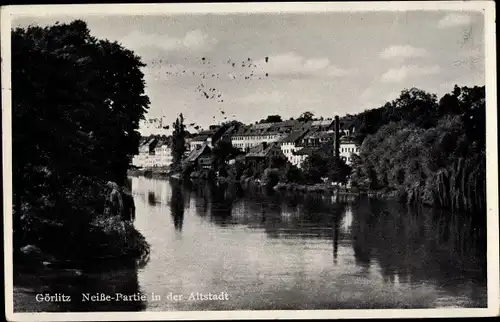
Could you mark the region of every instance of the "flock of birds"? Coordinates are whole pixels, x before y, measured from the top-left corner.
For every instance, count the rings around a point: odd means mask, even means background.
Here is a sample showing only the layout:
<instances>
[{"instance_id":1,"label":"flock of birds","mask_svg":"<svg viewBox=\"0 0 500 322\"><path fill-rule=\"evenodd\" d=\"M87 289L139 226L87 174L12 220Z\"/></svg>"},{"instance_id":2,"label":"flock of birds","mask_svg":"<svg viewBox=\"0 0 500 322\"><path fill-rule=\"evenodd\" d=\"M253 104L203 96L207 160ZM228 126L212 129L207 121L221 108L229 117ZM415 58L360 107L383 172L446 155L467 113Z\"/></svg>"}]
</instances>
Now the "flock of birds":
<instances>
[{"instance_id":1,"label":"flock of birds","mask_svg":"<svg viewBox=\"0 0 500 322\"><path fill-rule=\"evenodd\" d=\"M218 66L206 57L201 57L197 59L198 63L204 66L203 71L198 68L194 70L185 69L174 71L176 65L170 64L167 60L161 59L153 60L152 65L167 65L171 70L164 73L170 77L183 77L188 76L200 78L200 84L195 88L195 92L199 93L202 98L215 101L220 104L224 102L222 91L218 90L212 81L216 82L221 79L221 76L226 76L231 80L241 80L248 81L257 79L261 80L269 77L269 73L256 70L260 67L250 58L240 61L236 61L229 59L223 63L226 66ZM227 120L228 116L222 108L219 108L219 112L223 119ZM194 123L188 125L198 131L199 126ZM265 57L263 61L267 64L269 61L269 57ZM220 71L224 69L228 72L221 75ZM214 70L219 67L219 73ZM217 117L213 116L214 121ZM232 115L234 120L235 115Z\"/></svg>"}]
</instances>

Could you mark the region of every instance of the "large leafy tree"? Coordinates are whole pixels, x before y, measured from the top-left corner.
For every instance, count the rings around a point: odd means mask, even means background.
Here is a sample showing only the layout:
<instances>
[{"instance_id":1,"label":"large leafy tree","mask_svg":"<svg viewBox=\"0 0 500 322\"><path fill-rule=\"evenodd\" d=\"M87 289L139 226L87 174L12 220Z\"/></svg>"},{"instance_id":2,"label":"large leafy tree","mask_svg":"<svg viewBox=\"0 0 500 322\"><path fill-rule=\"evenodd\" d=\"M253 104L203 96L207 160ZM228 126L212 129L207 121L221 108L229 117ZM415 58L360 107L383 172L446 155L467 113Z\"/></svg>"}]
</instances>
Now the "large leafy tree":
<instances>
[{"instance_id":1,"label":"large leafy tree","mask_svg":"<svg viewBox=\"0 0 500 322\"><path fill-rule=\"evenodd\" d=\"M44 165L51 168L61 176L81 174L118 181L124 179L131 156L136 153L140 136L138 132L139 122L148 107L149 99L144 93L144 79L140 68L144 66L136 55L115 42L97 39L91 36L85 22L75 21L71 23L44 27L15 28L12 35L13 140L15 148L14 157L22 160L20 166Z\"/></svg>"},{"instance_id":2,"label":"large leafy tree","mask_svg":"<svg viewBox=\"0 0 500 322\"><path fill-rule=\"evenodd\" d=\"M279 115L268 115L266 119L262 119L259 123L270 123L281 122L283 121L281 116Z\"/></svg>"},{"instance_id":3,"label":"large leafy tree","mask_svg":"<svg viewBox=\"0 0 500 322\"><path fill-rule=\"evenodd\" d=\"M402 93L401 97L385 107L378 110L381 116L379 124L387 123L365 138L362 144L360 158L356 158L353 167L352 179L354 184L364 189L385 189L397 191L411 202L422 202L455 210L473 212L485 209L485 87L461 87L455 86L452 92L445 95L437 102L435 96L419 90L414 90Z\"/></svg>"},{"instance_id":4,"label":"large leafy tree","mask_svg":"<svg viewBox=\"0 0 500 322\"><path fill-rule=\"evenodd\" d=\"M308 122L312 120L313 120L314 116L313 112L307 111L303 113L297 118L297 121L304 122Z\"/></svg>"},{"instance_id":5,"label":"large leafy tree","mask_svg":"<svg viewBox=\"0 0 500 322\"><path fill-rule=\"evenodd\" d=\"M140 137L138 130L140 121L148 107L150 101L144 93L145 86L141 69L144 65L138 56L118 43L92 37L85 22L78 20L67 24L58 24L46 27L32 26L12 30L12 116L14 207L14 225L18 230L20 215L28 213L31 208L42 214L44 207L62 206L70 200L69 195L80 195L74 191L85 182L112 180L121 183L126 179L126 172L132 155L136 153ZM71 211L46 211L46 215L70 216L75 214Z\"/></svg>"},{"instance_id":6,"label":"large leafy tree","mask_svg":"<svg viewBox=\"0 0 500 322\"><path fill-rule=\"evenodd\" d=\"M323 177L326 177L330 169L330 166L332 162L333 156L329 157L324 155L323 153L316 152L308 156L303 163L302 167L304 174L304 176L308 183L319 183Z\"/></svg>"}]
</instances>

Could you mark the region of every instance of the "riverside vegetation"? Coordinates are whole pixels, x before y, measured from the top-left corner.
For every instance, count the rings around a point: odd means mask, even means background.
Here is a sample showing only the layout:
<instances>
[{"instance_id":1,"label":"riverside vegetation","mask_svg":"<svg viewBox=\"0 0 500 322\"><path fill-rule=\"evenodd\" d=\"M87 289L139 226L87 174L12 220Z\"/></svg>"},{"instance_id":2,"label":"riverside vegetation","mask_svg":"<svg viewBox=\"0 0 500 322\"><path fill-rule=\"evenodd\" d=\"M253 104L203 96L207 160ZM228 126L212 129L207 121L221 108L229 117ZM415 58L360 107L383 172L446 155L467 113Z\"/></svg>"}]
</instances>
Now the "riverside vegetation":
<instances>
[{"instance_id":1,"label":"riverside vegetation","mask_svg":"<svg viewBox=\"0 0 500 322\"><path fill-rule=\"evenodd\" d=\"M13 177L13 242L15 264L27 263L26 267L36 267L36 264L87 265L106 258L121 258L128 261L144 258L149 253L149 247L143 236L131 224L116 217L104 216L107 181L117 182L122 187L126 185L126 173L132 155L136 154L140 135L138 131L139 122L148 108L149 99L144 93L144 76L140 69L144 65L139 57L116 42L97 39L90 34L85 22L77 20L68 24L57 24L46 27L32 26L12 30L12 101Z\"/></svg>"},{"instance_id":2,"label":"riverside vegetation","mask_svg":"<svg viewBox=\"0 0 500 322\"><path fill-rule=\"evenodd\" d=\"M225 182L259 182L264 186L297 191L325 191L333 188L327 182L336 182L342 185L350 181L351 187L343 192L365 193L385 198L394 198L412 205L425 205L447 209L457 212L484 212L486 202L485 87L460 87L456 85L451 93L446 94L438 100L436 95L414 88L403 90L399 97L379 108L365 111L356 115L347 115L341 119L341 127L356 128L355 139L360 146L360 155L352 155L354 161L348 166L341 160L336 160L332 153L316 153L307 158L300 169L292 165L284 159L275 158L263 163L250 163L238 160L239 150L232 147L229 141L218 141L212 152L212 169L197 169L190 166L174 166L185 178L217 180ZM176 133L183 133L182 118L175 123ZM306 111L307 117L312 118L312 113ZM229 159L235 159L235 163L229 164Z\"/></svg>"}]
</instances>

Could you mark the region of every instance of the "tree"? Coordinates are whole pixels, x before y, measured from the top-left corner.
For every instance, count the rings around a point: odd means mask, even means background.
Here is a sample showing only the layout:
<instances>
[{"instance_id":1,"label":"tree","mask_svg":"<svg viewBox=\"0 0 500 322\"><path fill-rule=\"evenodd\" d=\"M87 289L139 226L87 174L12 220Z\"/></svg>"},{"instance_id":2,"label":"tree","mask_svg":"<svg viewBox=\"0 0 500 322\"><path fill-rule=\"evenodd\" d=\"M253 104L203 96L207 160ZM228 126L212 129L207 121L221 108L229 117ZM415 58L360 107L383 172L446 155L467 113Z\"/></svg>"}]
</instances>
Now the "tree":
<instances>
[{"instance_id":1,"label":"tree","mask_svg":"<svg viewBox=\"0 0 500 322\"><path fill-rule=\"evenodd\" d=\"M307 158L303 163L302 167L304 174L305 179L310 183L317 183L321 182L321 179L326 176L329 170L330 170L331 160L333 156L329 157L321 153L314 153Z\"/></svg>"},{"instance_id":2,"label":"tree","mask_svg":"<svg viewBox=\"0 0 500 322\"><path fill-rule=\"evenodd\" d=\"M226 176L227 172L226 170L226 166L228 159L237 155L240 153L239 149L233 147L231 141L227 140L219 140L214 147L212 151L213 165L215 166L216 170L220 171L220 175Z\"/></svg>"},{"instance_id":3,"label":"tree","mask_svg":"<svg viewBox=\"0 0 500 322\"><path fill-rule=\"evenodd\" d=\"M271 123L282 122L282 119L280 115L268 115L266 119L262 119L259 123Z\"/></svg>"},{"instance_id":4,"label":"tree","mask_svg":"<svg viewBox=\"0 0 500 322\"><path fill-rule=\"evenodd\" d=\"M314 116L315 115L311 112L308 111L303 113L296 119L301 122L308 122L312 120L313 120Z\"/></svg>"},{"instance_id":5,"label":"tree","mask_svg":"<svg viewBox=\"0 0 500 322\"><path fill-rule=\"evenodd\" d=\"M331 166L329 171L328 172L328 177L334 182L338 182L342 184L346 184L348 180L349 176L351 172L351 167L345 163L344 159L339 159L333 158L333 162L331 162Z\"/></svg>"},{"instance_id":6,"label":"tree","mask_svg":"<svg viewBox=\"0 0 500 322\"><path fill-rule=\"evenodd\" d=\"M123 185L132 156L137 153L140 136L138 130L140 122L148 108L149 100L144 93L145 85L141 68L145 66L139 57L116 42L98 39L92 36L85 22L78 20L69 23L44 27L32 26L25 28L17 28L12 31L12 112L14 219L15 236L19 236L21 214L29 214L43 219L59 220L65 224L88 219L90 213L98 210L98 194L101 182L111 180Z\"/></svg>"},{"instance_id":7,"label":"tree","mask_svg":"<svg viewBox=\"0 0 500 322\"><path fill-rule=\"evenodd\" d=\"M43 28L31 26L25 29L17 28L12 33L12 61L16 68L12 76L14 105L13 126L16 151L13 151L18 158L26 158L26 162L43 163L58 169L57 175L70 177L74 173L96 176L106 180L123 181L131 158L136 153L140 136L138 132L139 120L143 118L150 101L144 93L144 76L140 68L145 66L135 54L116 43L97 39L91 36L85 22L77 20L69 24L62 24ZM27 131L16 130L21 127L31 129ZM54 73L54 69L64 71L60 73ZM34 153L35 148L40 153Z\"/></svg>"},{"instance_id":8,"label":"tree","mask_svg":"<svg viewBox=\"0 0 500 322\"><path fill-rule=\"evenodd\" d=\"M185 139L186 134L183 115L182 112L173 124L172 143L172 156L173 160L172 162L174 167L180 165L183 157L186 150Z\"/></svg>"},{"instance_id":9,"label":"tree","mask_svg":"<svg viewBox=\"0 0 500 322\"><path fill-rule=\"evenodd\" d=\"M283 181L291 183L302 183L304 179L304 176L302 171L298 168L290 163L287 163L284 173L283 177Z\"/></svg>"}]
</instances>

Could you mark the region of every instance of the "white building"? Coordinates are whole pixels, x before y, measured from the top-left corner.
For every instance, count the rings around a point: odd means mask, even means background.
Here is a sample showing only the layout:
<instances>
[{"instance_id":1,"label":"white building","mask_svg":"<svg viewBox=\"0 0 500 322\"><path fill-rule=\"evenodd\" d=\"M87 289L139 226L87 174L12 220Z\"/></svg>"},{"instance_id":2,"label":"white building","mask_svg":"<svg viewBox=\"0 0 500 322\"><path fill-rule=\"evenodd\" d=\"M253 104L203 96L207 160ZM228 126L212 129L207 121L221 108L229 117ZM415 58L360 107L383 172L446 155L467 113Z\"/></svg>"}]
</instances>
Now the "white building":
<instances>
[{"instance_id":1,"label":"white building","mask_svg":"<svg viewBox=\"0 0 500 322\"><path fill-rule=\"evenodd\" d=\"M201 147L207 143L208 136L206 135L198 135L196 136L190 140L189 145L189 151L193 151L196 150Z\"/></svg>"},{"instance_id":2,"label":"white building","mask_svg":"<svg viewBox=\"0 0 500 322\"><path fill-rule=\"evenodd\" d=\"M352 161L353 157L352 154L359 155L360 151L360 147L352 139L348 138L344 138L340 139L339 151L340 157L342 159L349 165L353 162Z\"/></svg>"},{"instance_id":3,"label":"white building","mask_svg":"<svg viewBox=\"0 0 500 322\"><path fill-rule=\"evenodd\" d=\"M307 157L307 155L301 155L296 153L303 148L299 143L307 134L308 130L302 131L295 131L291 133L286 137L280 140L280 147L283 153L289 162L296 167L300 168L302 163Z\"/></svg>"},{"instance_id":4,"label":"white building","mask_svg":"<svg viewBox=\"0 0 500 322\"><path fill-rule=\"evenodd\" d=\"M201 131L194 136L189 142L189 151L194 151L206 144L211 148L212 148L214 144L219 140L226 128L219 125L211 125L209 130Z\"/></svg>"},{"instance_id":5,"label":"white building","mask_svg":"<svg viewBox=\"0 0 500 322\"><path fill-rule=\"evenodd\" d=\"M150 139L142 142L139 147L139 154L134 156L132 160L132 164L137 167L149 167L151 163L151 153L152 151L154 155L154 149L153 145L156 141L155 137Z\"/></svg>"},{"instance_id":6,"label":"white building","mask_svg":"<svg viewBox=\"0 0 500 322\"><path fill-rule=\"evenodd\" d=\"M253 147L257 146L263 143L267 143L267 144L279 141L289 135L298 124L297 121L285 121L283 122L269 123L255 124L247 126L242 126L231 138L231 142L233 146L243 151L247 151Z\"/></svg>"},{"instance_id":7,"label":"white building","mask_svg":"<svg viewBox=\"0 0 500 322\"><path fill-rule=\"evenodd\" d=\"M167 140L161 140L156 144L155 148L154 161L153 167L167 167L171 165L173 159L171 151L171 147Z\"/></svg>"},{"instance_id":8,"label":"white building","mask_svg":"<svg viewBox=\"0 0 500 322\"><path fill-rule=\"evenodd\" d=\"M168 167L172 162L172 158L171 147L167 139L162 139L152 138L141 143L139 149L139 154L133 157L132 164L137 167L142 168L164 167Z\"/></svg>"}]
</instances>

